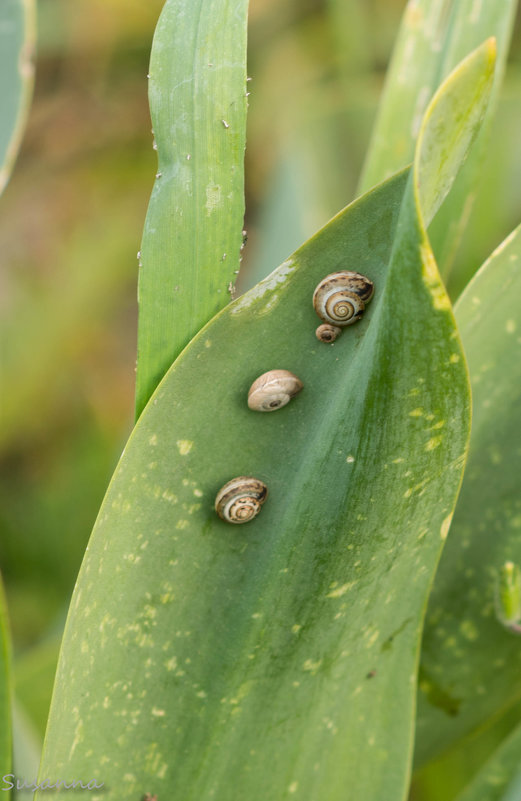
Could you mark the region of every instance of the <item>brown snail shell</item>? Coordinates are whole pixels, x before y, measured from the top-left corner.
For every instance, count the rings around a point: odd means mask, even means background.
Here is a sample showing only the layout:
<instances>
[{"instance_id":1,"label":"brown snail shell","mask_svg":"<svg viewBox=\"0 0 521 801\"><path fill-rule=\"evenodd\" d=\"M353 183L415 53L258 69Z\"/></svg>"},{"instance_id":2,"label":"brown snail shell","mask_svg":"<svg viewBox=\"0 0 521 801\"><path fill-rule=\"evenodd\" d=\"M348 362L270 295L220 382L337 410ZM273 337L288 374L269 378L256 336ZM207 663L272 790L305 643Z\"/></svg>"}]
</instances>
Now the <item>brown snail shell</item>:
<instances>
[{"instance_id":1,"label":"brown snail shell","mask_svg":"<svg viewBox=\"0 0 521 801\"><path fill-rule=\"evenodd\" d=\"M250 521L259 514L261 508L267 497L268 491L267 486L260 480L252 477L240 476L229 481L218 491L215 502L215 509L220 518L229 523L240 524Z\"/></svg>"},{"instance_id":2,"label":"brown snail shell","mask_svg":"<svg viewBox=\"0 0 521 801\"><path fill-rule=\"evenodd\" d=\"M248 407L254 411L269 412L274 411L286 405L303 387L303 385L299 378L287 370L280 369L276 370L272 370L261 375L251 386L248 393Z\"/></svg>"},{"instance_id":3,"label":"brown snail shell","mask_svg":"<svg viewBox=\"0 0 521 801\"><path fill-rule=\"evenodd\" d=\"M338 271L327 276L319 283L314 292L313 299L314 308L318 315L325 323L339 327L351 325L360 319L365 309L365 304L371 300L374 292L374 284L367 277L352 271Z\"/></svg>"},{"instance_id":4,"label":"brown snail shell","mask_svg":"<svg viewBox=\"0 0 521 801\"><path fill-rule=\"evenodd\" d=\"M343 330L339 327L334 325L326 324L322 324L317 327L316 332L317 339L322 342L329 343L334 342L341 332Z\"/></svg>"}]
</instances>

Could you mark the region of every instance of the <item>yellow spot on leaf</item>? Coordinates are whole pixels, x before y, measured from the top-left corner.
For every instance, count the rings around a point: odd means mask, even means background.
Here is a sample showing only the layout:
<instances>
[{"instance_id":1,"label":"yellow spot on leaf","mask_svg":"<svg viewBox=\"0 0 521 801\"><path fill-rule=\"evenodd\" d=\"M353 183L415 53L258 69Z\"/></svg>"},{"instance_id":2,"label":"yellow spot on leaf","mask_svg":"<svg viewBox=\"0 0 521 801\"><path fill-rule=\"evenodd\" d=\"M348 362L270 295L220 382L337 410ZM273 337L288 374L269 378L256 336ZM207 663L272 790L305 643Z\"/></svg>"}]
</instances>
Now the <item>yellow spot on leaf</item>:
<instances>
[{"instance_id":1,"label":"yellow spot on leaf","mask_svg":"<svg viewBox=\"0 0 521 801\"><path fill-rule=\"evenodd\" d=\"M315 660L309 659L304 662L303 666L303 670L306 671L311 672L313 675L317 673L322 663L322 660Z\"/></svg>"},{"instance_id":2,"label":"yellow spot on leaf","mask_svg":"<svg viewBox=\"0 0 521 801\"><path fill-rule=\"evenodd\" d=\"M440 530L440 535L442 540L446 539L450 528L452 517L452 512L443 521Z\"/></svg>"},{"instance_id":3,"label":"yellow spot on leaf","mask_svg":"<svg viewBox=\"0 0 521 801\"><path fill-rule=\"evenodd\" d=\"M327 594L326 598L339 598L346 594L354 585L357 582L350 582L343 585L332 590Z\"/></svg>"},{"instance_id":4,"label":"yellow spot on leaf","mask_svg":"<svg viewBox=\"0 0 521 801\"><path fill-rule=\"evenodd\" d=\"M183 456L189 454L193 446L193 442L188 440L177 440L177 447L181 456Z\"/></svg>"},{"instance_id":5,"label":"yellow spot on leaf","mask_svg":"<svg viewBox=\"0 0 521 801\"><path fill-rule=\"evenodd\" d=\"M206 198L207 198L205 206L207 211L208 216L220 205L221 201L221 187L215 184L211 184L206 187Z\"/></svg>"}]
</instances>

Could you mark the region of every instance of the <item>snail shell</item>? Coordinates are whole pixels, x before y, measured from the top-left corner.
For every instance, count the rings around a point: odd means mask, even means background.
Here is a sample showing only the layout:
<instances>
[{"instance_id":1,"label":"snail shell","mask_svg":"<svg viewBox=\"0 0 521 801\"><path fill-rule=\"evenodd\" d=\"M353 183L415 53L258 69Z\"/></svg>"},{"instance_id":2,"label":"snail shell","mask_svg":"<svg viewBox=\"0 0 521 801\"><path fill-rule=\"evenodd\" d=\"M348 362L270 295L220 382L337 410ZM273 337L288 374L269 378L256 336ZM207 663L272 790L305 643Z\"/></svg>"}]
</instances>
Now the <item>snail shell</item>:
<instances>
[{"instance_id":1,"label":"snail shell","mask_svg":"<svg viewBox=\"0 0 521 801\"><path fill-rule=\"evenodd\" d=\"M248 393L248 404L249 408L256 411L267 412L274 411L284 406L303 388L303 384L297 376L286 370L278 369L280 370L272 370L263 374L252 384Z\"/></svg>"},{"instance_id":2,"label":"snail shell","mask_svg":"<svg viewBox=\"0 0 521 801\"><path fill-rule=\"evenodd\" d=\"M236 524L241 524L249 521L259 514L261 508L267 497L268 491L267 486L261 481L252 477L240 476L229 481L218 492L215 502L215 509L217 513L224 521Z\"/></svg>"},{"instance_id":3,"label":"snail shell","mask_svg":"<svg viewBox=\"0 0 521 801\"><path fill-rule=\"evenodd\" d=\"M374 284L366 277L358 273L350 271L339 271L329 275L320 282L316 288L313 297L313 305L319 317L326 323L341 327L353 324L360 319L365 309L365 304L371 300L374 292Z\"/></svg>"},{"instance_id":4,"label":"snail shell","mask_svg":"<svg viewBox=\"0 0 521 801\"><path fill-rule=\"evenodd\" d=\"M334 342L341 332L341 328L337 326L328 324L323 324L318 326L315 333L318 339L322 342L329 343Z\"/></svg>"}]
</instances>

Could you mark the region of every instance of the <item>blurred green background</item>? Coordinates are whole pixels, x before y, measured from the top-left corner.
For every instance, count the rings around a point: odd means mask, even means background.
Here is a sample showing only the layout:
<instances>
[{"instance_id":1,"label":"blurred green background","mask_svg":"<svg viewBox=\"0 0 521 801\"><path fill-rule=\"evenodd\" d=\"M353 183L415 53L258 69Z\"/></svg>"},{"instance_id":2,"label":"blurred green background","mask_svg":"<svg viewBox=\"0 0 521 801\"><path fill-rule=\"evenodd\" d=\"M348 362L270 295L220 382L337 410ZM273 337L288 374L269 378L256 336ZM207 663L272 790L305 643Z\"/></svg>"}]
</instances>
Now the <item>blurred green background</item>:
<instances>
[{"instance_id":1,"label":"blurred green background","mask_svg":"<svg viewBox=\"0 0 521 801\"><path fill-rule=\"evenodd\" d=\"M0 487L0 564L6 585L15 650L17 693L30 721L43 733L59 640L74 582L102 496L132 426L137 307L137 250L156 167L148 110L146 73L152 37L163 0L40 0L35 94L24 143L10 183L0 201L1 315L4 387L0 431L2 481ZM251 0L249 47L250 101L246 163L247 241L239 287L246 288L275 267L333 214L353 199L404 0ZM519 19L479 198L450 285L453 297L496 245L521 221L521 27ZM427 789L415 796L427 800Z\"/></svg>"}]
</instances>

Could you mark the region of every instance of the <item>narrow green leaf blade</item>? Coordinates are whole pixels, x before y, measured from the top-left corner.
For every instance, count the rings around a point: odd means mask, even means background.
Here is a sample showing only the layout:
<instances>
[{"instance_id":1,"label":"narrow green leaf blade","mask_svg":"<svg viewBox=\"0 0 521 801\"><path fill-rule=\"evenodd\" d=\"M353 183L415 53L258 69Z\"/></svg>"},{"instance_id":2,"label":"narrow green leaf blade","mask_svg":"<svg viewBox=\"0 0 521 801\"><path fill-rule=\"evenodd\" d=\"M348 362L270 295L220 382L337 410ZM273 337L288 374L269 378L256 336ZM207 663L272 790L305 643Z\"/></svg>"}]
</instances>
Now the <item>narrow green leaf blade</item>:
<instances>
[{"instance_id":1,"label":"narrow green leaf blade","mask_svg":"<svg viewBox=\"0 0 521 801\"><path fill-rule=\"evenodd\" d=\"M426 597L451 516L461 476L469 425L468 380L450 305L441 285L422 223L432 212L430 199L422 211L417 204L420 171L425 199L438 198L439 162L446 157L441 120L433 108L421 141L439 141L432 165L399 175L341 213L274 273L216 317L192 341L166 375L135 428L107 494L80 575L67 624L44 751L42 775L90 775L107 785L93 800L138 796L147 792L181 801L276 801L293 798L344 801L347 791L368 801L404 799L408 783L417 656ZM317 343L311 297L316 283L335 268L352 265L374 279L377 292L362 321L330 347ZM457 118L445 117L448 132L459 122L455 153L473 137L469 106L485 106L493 73L493 53L484 46L449 80L437 100L443 109L457 108ZM220 484L241 473L265 479L271 493L259 518L240 529L217 519L212 503ZM287 407L269 415L250 412L245 401L249 385L261 372L278 367L292 369L304 382L304 391ZM467 94L469 74L483 87L479 99ZM445 106L443 93L455 94L459 102Z\"/></svg>"},{"instance_id":2,"label":"narrow green leaf blade","mask_svg":"<svg viewBox=\"0 0 521 801\"><path fill-rule=\"evenodd\" d=\"M520 696L519 661L521 657L521 640L503 627L496 616L494 595L499 569L507 560L521 565L521 454L517 432L521 425L521 410L518 390L521 379L521 228L518 228L492 255L458 301L456 313L469 365L473 391L473 426L469 460L449 539L438 571L429 606L423 645L417 731L417 757L419 764L431 758L486 721Z\"/></svg>"},{"instance_id":3,"label":"narrow green leaf blade","mask_svg":"<svg viewBox=\"0 0 521 801\"><path fill-rule=\"evenodd\" d=\"M2 0L0 7L0 194L6 186L19 148L28 111L33 82L34 67L32 62L35 34L35 9L33 0Z\"/></svg>"},{"instance_id":4,"label":"narrow green leaf blade","mask_svg":"<svg viewBox=\"0 0 521 801\"><path fill-rule=\"evenodd\" d=\"M169 366L198 330L230 300L229 287L239 266L244 210L243 168L246 116L246 48L247 0L167 0L157 26L151 56L149 86L151 114L158 155L158 171L146 219L140 255L138 356L137 367L136 412L138 416Z\"/></svg>"}]
</instances>

